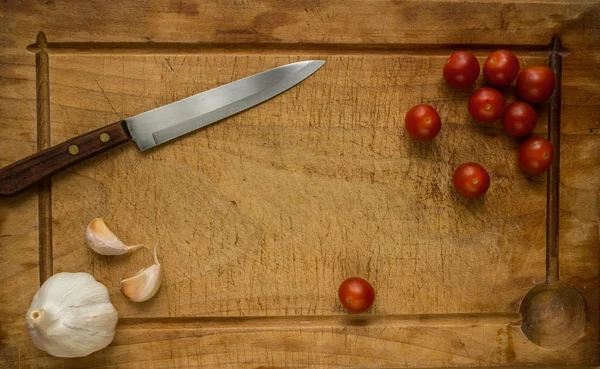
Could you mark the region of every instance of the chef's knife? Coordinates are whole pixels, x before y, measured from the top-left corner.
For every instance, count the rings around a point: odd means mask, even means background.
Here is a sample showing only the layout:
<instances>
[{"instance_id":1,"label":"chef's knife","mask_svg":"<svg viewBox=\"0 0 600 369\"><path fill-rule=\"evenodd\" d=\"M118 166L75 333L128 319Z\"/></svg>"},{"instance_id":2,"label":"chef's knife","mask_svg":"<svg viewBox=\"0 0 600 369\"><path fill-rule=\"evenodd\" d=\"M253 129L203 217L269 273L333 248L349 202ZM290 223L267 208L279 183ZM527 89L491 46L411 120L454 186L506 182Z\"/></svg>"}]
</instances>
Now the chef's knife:
<instances>
[{"instance_id":1,"label":"chef's knife","mask_svg":"<svg viewBox=\"0 0 600 369\"><path fill-rule=\"evenodd\" d=\"M316 60L293 63L265 71L225 85L206 91L81 135L27 157L0 169L0 195L13 195L46 178L77 163L110 149L133 140L141 151L148 149L242 111L265 101L283 92L304 80L322 66L325 62Z\"/></svg>"}]
</instances>

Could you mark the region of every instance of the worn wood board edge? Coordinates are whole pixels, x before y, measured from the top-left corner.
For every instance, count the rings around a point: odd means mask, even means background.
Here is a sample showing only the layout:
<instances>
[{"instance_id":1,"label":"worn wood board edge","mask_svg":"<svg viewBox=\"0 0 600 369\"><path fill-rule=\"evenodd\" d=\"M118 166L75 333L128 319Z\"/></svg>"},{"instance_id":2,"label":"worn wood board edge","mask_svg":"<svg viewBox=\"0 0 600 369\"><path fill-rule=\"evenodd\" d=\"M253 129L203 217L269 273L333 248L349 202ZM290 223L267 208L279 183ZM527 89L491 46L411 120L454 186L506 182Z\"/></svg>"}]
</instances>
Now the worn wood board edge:
<instances>
[{"instance_id":1,"label":"worn wood board edge","mask_svg":"<svg viewBox=\"0 0 600 369\"><path fill-rule=\"evenodd\" d=\"M248 317L194 317L146 318L142 320L137 318L120 318L119 323L119 329L171 329L175 330L200 328L208 330L247 329L261 329L266 330L270 328L283 329L302 329L339 327L342 325L359 327L363 326L408 327L442 327L503 326L520 327L522 322L520 313L481 313L475 314L462 313L458 314L414 314L406 315L402 314L388 315L338 315L316 316L282 316L262 317L258 316Z\"/></svg>"},{"instance_id":2,"label":"worn wood board edge","mask_svg":"<svg viewBox=\"0 0 600 369\"><path fill-rule=\"evenodd\" d=\"M36 76L37 150L40 151L50 147L51 139L50 112L50 103L49 56L46 50L47 40L43 32L39 32L36 43L40 47L35 54ZM51 179L45 179L38 185L38 207L39 263L40 285L53 274L52 228Z\"/></svg>"},{"instance_id":3,"label":"worn wood board edge","mask_svg":"<svg viewBox=\"0 0 600 369\"><path fill-rule=\"evenodd\" d=\"M497 49L497 45L471 44L342 44L316 43L262 43L258 44L236 43L193 43L157 42L141 43L137 42L125 43L97 42L48 42L42 46L38 43L27 46L27 51L37 53L42 50L52 55L184 55L191 54L214 55L222 54L233 55L287 55L292 54L301 56L314 55L390 55L447 55L458 49L467 49L477 55L488 54ZM522 52L532 55L548 55L550 44L542 45L511 45L511 50Z\"/></svg>"},{"instance_id":4,"label":"worn wood board edge","mask_svg":"<svg viewBox=\"0 0 600 369\"><path fill-rule=\"evenodd\" d=\"M28 51L35 54L36 63L37 119L38 151L51 146L49 71L50 55L180 55L184 54L269 55L287 55L291 53L299 55L355 55L446 55L457 49L467 49L480 56L498 48L496 45L481 45L357 44L334 45L328 44L261 44L250 46L243 44L140 43L48 42L44 33L40 32L35 43L27 47ZM166 318L160 317L139 319L135 318L120 319L119 330L172 329L206 329L220 331L224 330L284 328L324 328L345 325L352 326L441 327L491 325L513 327L521 327L523 315L516 313L491 313L487 314L432 314L380 316L375 315L355 317L349 316L269 317L220 317ZM554 37L550 45L512 45L511 48L530 55L550 56L550 66L557 76L558 86L549 103L548 126L549 138L555 147L554 163L548 173L547 190L546 259L547 284L559 280L559 247L558 242L559 194L560 121L562 56L569 53L562 48L559 37ZM39 186L38 208L40 273L40 285L53 274L51 182L47 180ZM596 363L600 362L596 356Z\"/></svg>"},{"instance_id":5,"label":"worn wood board edge","mask_svg":"<svg viewBox=\"0 0 600 369\"><path fill-rule=\"evenodd\" d=\"M555 74L557 82L557 87L550 99L548 115L548 138L553 145L554 149L554 153L553 162L548 171L547 178L547 211L546 234L546 283L550 283L559 280L559 199L560 177L560 135L562 71L562 45L559 37L555 37L551 45L550 67Z\"/></svg>"}]
</instances>

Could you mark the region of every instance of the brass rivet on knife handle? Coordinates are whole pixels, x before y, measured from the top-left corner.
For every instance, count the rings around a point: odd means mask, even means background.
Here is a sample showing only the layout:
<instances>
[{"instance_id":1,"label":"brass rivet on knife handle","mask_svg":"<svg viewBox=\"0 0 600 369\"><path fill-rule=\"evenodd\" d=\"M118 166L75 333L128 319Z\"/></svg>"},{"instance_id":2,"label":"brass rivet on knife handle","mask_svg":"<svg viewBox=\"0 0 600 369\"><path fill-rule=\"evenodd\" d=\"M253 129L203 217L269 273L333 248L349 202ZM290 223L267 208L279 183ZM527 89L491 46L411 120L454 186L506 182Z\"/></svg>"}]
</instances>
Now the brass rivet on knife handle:
<instances>
[{"instance_id":1,"label":"brass rivet on knife handle","mask_svg":"<svg viewBox=\"0 0 600 369\"><path fill-rule=\"evenodd\" d=\"M110 139L110 135L108 133L104 132L100 134L99 139L101 142L105 143L109 141Z\"/></svg>"},{"instance_id":2,"label":"brass rivet on knife handle","mask_svg":"<svg viewBox=\"0 0 600 369\"><path fill-rule=\"evenodd\" d=\"M73 144L68 147L68 150L71 155L75 155L79 153L79 147L77 145Z\"/></svg>"}]
</instances>

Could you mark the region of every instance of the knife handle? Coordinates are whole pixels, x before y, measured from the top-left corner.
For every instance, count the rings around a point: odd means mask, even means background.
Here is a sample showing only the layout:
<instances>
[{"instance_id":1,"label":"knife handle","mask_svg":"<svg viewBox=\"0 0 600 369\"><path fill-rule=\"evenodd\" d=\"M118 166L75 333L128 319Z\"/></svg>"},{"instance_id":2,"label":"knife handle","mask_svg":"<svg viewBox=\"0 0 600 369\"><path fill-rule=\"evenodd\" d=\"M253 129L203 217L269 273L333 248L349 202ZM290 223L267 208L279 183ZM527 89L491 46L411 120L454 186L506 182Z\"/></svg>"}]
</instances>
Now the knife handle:
<instances>
[{"instance_id":1,"label":"knife handle","mask_svg":"<svg viewBox=\"0 0 600 369\"><path fill-rule=\"evenodd\" d=\"M50 176L80 162L131 140L125 121L120 121L73 138L24 158L12 164L0 169L0 195L7 196L16 194Z\"/></svg>"}]
</instances>

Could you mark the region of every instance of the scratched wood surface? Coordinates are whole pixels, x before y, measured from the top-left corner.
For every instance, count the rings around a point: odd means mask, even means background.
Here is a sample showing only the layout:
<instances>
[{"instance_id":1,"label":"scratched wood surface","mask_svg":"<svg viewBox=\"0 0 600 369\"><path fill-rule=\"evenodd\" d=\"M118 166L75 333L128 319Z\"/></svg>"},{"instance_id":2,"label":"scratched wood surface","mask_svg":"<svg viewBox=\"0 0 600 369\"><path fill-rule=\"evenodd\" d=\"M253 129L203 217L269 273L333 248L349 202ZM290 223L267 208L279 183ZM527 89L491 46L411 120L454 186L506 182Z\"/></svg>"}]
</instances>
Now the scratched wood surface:
<instances>
[{"instance_id":1,"label":"scratched wood surface","mask_svg":"<svg viewBox=\"0 0 600 369\"><path fill-rule=\"evenodd\" d=\"M393 367L506 366L564 364L576 366L597 364L598 324L598 217L600 99L598 50L600 15L598 2L394 2L348 2L338 5L299 1L219 2L74 3L7 3L0 4L0 165L6 165L36 150L39 139L53 144L103 125L277 65L314 58L326 60L326 66L299 86L260 106L142 155L132 145L111 152L52 178L51 192L29 191L18 197L0 200L0 367L292 367ZM469 92L453 91L442 83L440 70L454 44L469 46L481 60L498 44L515 50L524 66L548 64L548 44L553 34L560 34L570 53L564 60L561 177L560 279L576 287L585 297L589 318L583 339L566 349L545 349L530 342L521 332L520 302L528 291L545 279L545 234L546 178L522 176L515 163L516 141L504 135L498 125L482 128L471 123L465 108ZM121 319L113 345L87 358L68 360L52 358L35 349L27 337L23 316L43 276L62 271L88 271L108 287ZM118 292L118 281L152 262L149 253L143 251L121 258L98 257L86 249L82 235L90 218L101 216L127 243L158 243L167 276L157 297L145 304L128 303ZM456 196L450 185L451 172L460 163L473 160L483 163L491 173L493 185L483 201L467 201ZM412 105L423 102L437 106L444 123L441 135L431 144L415 144L402 131L403 115ZM336 294L340 281L355 274L371 281L377 290L376 303L366 316L348 317L340 307ZM24 50L41 30L48 38L50 96L37 104L35 55ZM35 126L40 107L49 107L51 125ZM542 105L536 134L545 135L546 105ZM39 255L40 248L53 254L51 261Z\"/></svg>"}]
</instances>

